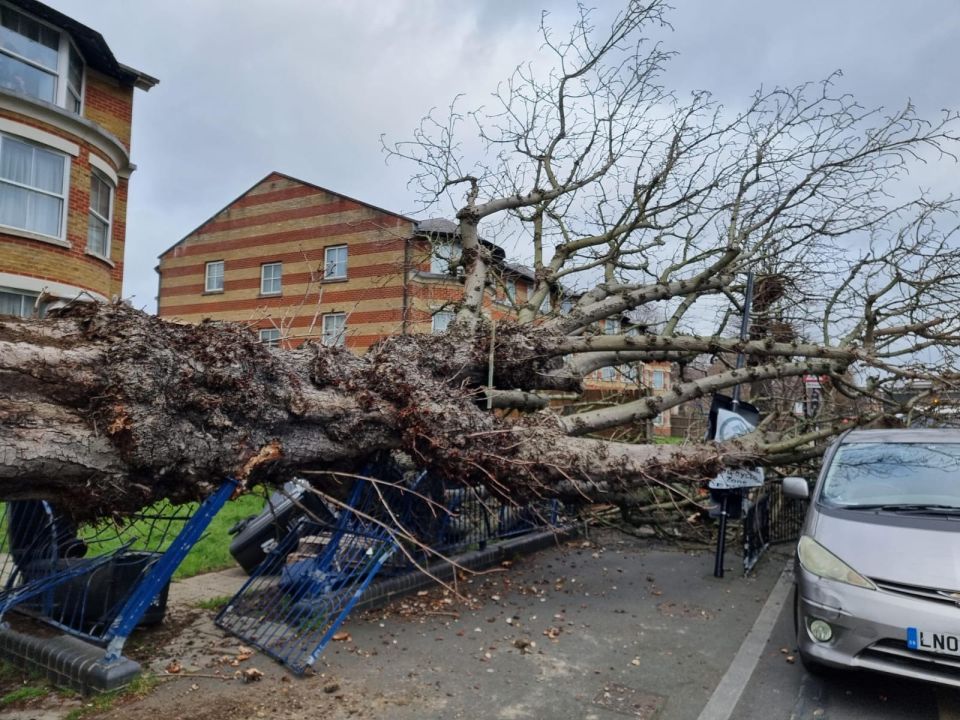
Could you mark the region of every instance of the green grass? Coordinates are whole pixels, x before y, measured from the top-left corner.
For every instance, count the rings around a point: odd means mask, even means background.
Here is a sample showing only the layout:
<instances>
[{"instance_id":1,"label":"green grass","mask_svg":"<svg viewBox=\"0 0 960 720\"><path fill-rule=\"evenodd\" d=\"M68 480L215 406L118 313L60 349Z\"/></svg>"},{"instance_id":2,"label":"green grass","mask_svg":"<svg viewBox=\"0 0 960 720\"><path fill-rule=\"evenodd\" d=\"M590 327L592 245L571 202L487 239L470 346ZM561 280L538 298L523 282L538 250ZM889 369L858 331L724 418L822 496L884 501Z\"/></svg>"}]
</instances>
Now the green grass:
<instances>
[{"instance_id":1,"label":"green grass","mask_svg":"<svg viewBox=\"0 0 960 720\"><path fill-rule=\"evenodd\" d=\"M23 687L5 694L0 699L0 707L4 707L12 704L46 696L51 692L49 687L27 685Z\"/></svg>"},{"instance_id":2,"label":"green grass","mask_svg":"<svg viewBox=\"0 0 960 720\"><path fill-rule=\"evenodd\" d=\"M235 562L229 552L229 545L232 538L227 532L237 521L250 515L259 513L265 507L265 499L262 493L252 492L226 504L214 518L204 535L186 557L173 578L184 578L234 566Z\"/></svg>"},{"instance_id":3,"label":"green grass","mask_svg":"<svg viewBox=\"0 0 960 720\"><path fill-rule=\"evenodd\" d=\"M65 720L78 720L90 714L104 712L110 709L119 701L123 699L135 699L144 697L152 691L160 682L156 676L146 672L138 676L126 687L113 691L92 696L80 707L73 710L66 716Z\"/></svg>"},{"instance_id":4,"label":"green grass","mask_svg":"<svg viewBox=\"0 0 960 720\"><path fill-rule=\"evenodd\" d=\"M232 596L217 596L207 599L201 600L195 603L194 607L205 610L218 611L226 605L232 598Z\"/></svg>"},{"instance_id":5,"label":"green grass","mask_svg":"<svg viewBox=\"0 0 960 720\"><path fill-rule=\"evenodd\" d=\"M683 444L685 438L673 436L654 436L654 444L663 444L678 445Z\"/></svg>"}]
</instances>

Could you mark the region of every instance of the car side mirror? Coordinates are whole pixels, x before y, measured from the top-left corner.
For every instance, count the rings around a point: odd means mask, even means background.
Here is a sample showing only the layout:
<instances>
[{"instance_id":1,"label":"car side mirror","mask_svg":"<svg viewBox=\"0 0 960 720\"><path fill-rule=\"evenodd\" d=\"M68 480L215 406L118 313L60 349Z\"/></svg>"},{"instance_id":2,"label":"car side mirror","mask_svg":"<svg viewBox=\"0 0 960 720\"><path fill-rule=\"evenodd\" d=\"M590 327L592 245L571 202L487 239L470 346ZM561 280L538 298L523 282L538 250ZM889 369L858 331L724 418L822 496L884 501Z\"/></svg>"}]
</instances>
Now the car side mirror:
<instances>
[{"instance_id":1,"label":"car side mirror","mask_svg":"<svg viewBox=\"0 0 960 720\"><path fill-rule=\"evenodd\" d=\"M783 478L782 485L783 492L786 497L799 500L807 500L809 497L809 487L805 478L801 477L792 476Z\"/></svg>"}]
</instances>

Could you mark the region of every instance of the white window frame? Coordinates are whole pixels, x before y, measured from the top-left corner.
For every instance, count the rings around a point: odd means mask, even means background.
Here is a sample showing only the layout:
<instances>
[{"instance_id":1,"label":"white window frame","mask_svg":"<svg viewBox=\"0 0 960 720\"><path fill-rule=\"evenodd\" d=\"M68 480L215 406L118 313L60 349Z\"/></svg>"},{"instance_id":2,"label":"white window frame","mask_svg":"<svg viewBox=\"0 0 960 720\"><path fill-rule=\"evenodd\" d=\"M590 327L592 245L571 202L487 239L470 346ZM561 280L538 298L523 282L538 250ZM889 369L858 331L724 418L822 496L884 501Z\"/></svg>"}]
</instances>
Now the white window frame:
<instances>
[{"instance_id":1,"label":"white window frame","mask_svg":"<svg viewBox=\"0 0 960 720\"><path fill-rule=\"evenodd\" d=\"M105 247L103 253L91 249L89 232L90 220L88 215L88 227L87 250L90 254L109 260L112 249L112 218L114 211L115 188L113 182L104 173L91 167L91 188L95 178L105 185L109 193L108 212L108 216L105 218L96 210L92 206L91 201L88 213L106 224Z\"/></svg>"},{"instance_id":2,"label":"white window frame","mask_svg":"<svg viewBox=\"0 0 960 720\"><path fill-rule=\"evenodd\" d=\"M282 334L280 329L276 328L265 328L259 330L259 339L261 343L270 347L279 347L282 339Z\"/></svg>"},{"instance_id":3,"label":"white window frame","mask_svg":"<svg viewBox=\"0 0 960 720\"><path fill-rule=\"evenodd\" d=\"M600 379L606 381L614 381L616 378L616 368L613 366L606 366L600 369Z\"/></svg>"},{"instance_id":4,"label":"white window frame","mask_svg":"<svg viewBox=\"0 0 960 720\"><path fill-rule=\"evenodd\" d=\"M347 318L346 313L327 313L322 316L322 331L321 342L324 346L331 347L341 347L345 345L345 338L347 326L346 321ZM339 323L339 330L335 327Z\"/></svg>"},{"instance_id":5,"label":"white window frame","mask_svg":"<svg viewBox=\"0 0 960 720\"><path fill-rule=\"evenodd\" d=\"M65 242L70 186L69 179L71 166L69 156L51 147L11 133L0 133L0 157L2 157L3 143L7 138L33 147L44 152L60 157L63 161L62 188L62 195L44 189L38 188L8 179L0 178L0 183L59 199L61 203L59 231L57 235L50 235L31 228L23 228L0 222L0 227L10 228L16 231L28 233L41 237L48 237Z\"/></svg>"},{"instance_id":6,"label":"white window frame","mask_svg":"<svg viewBox=\"0 0 960 720\"><path fill-rule=\"evenodd\" d=\"M663 413L659 413L653 418L652 423L654 427L663 428L666 424L666 419Z\"/></svg>"},{"instance_id":7,"label":"white window frame","mask_svg":"<svg viewBox=\"0 0 960 720\"><path fill-rule=\"evenodd\" d=\"M434 313L432 317L432 333L435 334L445 332L455 319L455 312L447 310L442 310ZM440 323L438 323L438 318L441 318Z\"/></svg>"},{"instance_id":8,"label":"white window frame","mask_svg":"<svg viewBox=\"0 0 960 720\"><path fill-rule=\"evenodd\" d=\"M282 277L283 271L282 266L283 262L272 262L270 263L265 263L261 265L261 272L260 295L282 295ZM276 268L279 269L279 273L275 276L268 277L268 269L272 270ZM274 281L276 284L276 289L272 289ZM267 285L269 281L271 285L269 290Z\"/></svg>"},{"instance_id":9,"label":"white window frame","mask_svg":"<svg viewBox=\"0 0 960 720\"><path fill-rule=\"evenodd\" d=\"M324 253L324 269L323 276L324 280L338 280L347 279L348 275L348 266L349 254L348 245L338 245L325 248ZM340 263L336 259L331 260L331 252L343 250L342 273L338 274L336 271Z\"/></svg>"},{"instance_id":10,"label":"white window frame","mask_svg":"<svg viewBox=\"0 0 960 720\"><path fill-rule=\"evenodd\" d=\"M603 333L607 335L616 335L621 333L621 324L619 319L611 318L607 318L604 321Z\"/></svg>"},{"instance_id":11,"label":"white window frame","mask_svg":"<svg viewBox=\"0 0 960 720\"><path fill-rule=\"evenodd\" d=\"M666 374L664 370L652 370L651 379L651 387L657 390L666 388Z\"/></svg>"},{"instance_id":12,"label":"white window frame","mask_svg":"<svg viewBox=\"0 0 960 720\"><path fill-rule=\"evenodd\" d=\"M221 260L215 261L209 261L205 263L205 273L204 292L211 293L220 293L225 291L225 261ZM218 287L211 287L211 279L219 277L220 282ZM212 274L211 270L218 265L220 269L219 275Z\"/></svg>"},{"instance_id":13,"label":"white window frame","mask_svg":"<svg viewBox=\"0 0 960 720\"><path fill-rule=\"evenodd\" d=\"M28 12L21 8L1 1L0 6L19 14L52 30L58 34L59 42L57 53L57 68L54 70L34 60L29 59L10 49L0 47L0 53L26 65L52 76L54 80L54 95L53 104L65 109L69 112L82 116L85 108L84 98L87 78L87 64L82 54L70 38L69 34L59 27ZM75 112L70 101L74 96L69 81L69 57L71 47L81 61L81 86L78 90L79 100L79 107ZM40 102L49 102L44 99L27 93L19 93Z\"/></svg>"}]
</instances>

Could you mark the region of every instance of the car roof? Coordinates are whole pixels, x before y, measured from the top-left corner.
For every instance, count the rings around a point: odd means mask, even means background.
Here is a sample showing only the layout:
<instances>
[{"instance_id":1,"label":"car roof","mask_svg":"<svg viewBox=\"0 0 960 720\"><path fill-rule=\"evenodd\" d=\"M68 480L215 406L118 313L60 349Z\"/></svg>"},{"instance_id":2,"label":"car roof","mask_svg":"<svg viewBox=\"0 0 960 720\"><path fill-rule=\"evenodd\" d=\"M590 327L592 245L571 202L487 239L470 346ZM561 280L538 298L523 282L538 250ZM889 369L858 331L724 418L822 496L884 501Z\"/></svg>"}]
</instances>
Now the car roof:
<instances>
[{"instance_id":1,"label":"car roof","mask_svg":"<svg viewBox=\"0 0 960 720\"><path fill-rule=\"evenodd\" d=\"M841 444L862 443L924 443L929 442L960 443L960 429L934 428L927 428L923 429L888 429L866 430L853 430L842 437Z\"/></svg>"}]
</instances>

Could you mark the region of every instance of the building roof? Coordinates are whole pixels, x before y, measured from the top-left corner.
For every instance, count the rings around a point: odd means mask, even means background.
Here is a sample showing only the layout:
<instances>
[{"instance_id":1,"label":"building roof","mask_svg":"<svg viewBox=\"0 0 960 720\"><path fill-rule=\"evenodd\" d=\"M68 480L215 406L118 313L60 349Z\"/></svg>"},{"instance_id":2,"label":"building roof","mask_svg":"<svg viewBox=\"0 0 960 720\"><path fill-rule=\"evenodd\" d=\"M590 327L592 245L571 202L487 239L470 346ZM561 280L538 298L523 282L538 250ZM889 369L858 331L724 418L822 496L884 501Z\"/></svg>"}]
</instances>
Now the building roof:
<instances>
[{"instance_id":1,"label":"building roof","mask_svg":"<svg viewBox=\"0 0 960 720\"><path fill-rule=\"evenodd\" d=\"M157 84L159 80L147 74L118 62L101 34L66 15L37 0L8 0L14 5L68 32L89 66L109 76L146 91Z\"/></svg>"},{"instance_id":2,"label":"building roof","mask_svg":"<svg viewBox=\"0 0 960 720\"><path fill-rule=\"evenodd\" d=\"M381 213L393 216L412 223L416 223L416 221L406 216L345 195L318 185L293 177L277 171L272 171L256 182L214 213L176 242L161 253L158 257L162 258L187 239L195 234L210 222L259 185L272 178L282 178L349 201Z\"/></svg>"}]
</instances>

